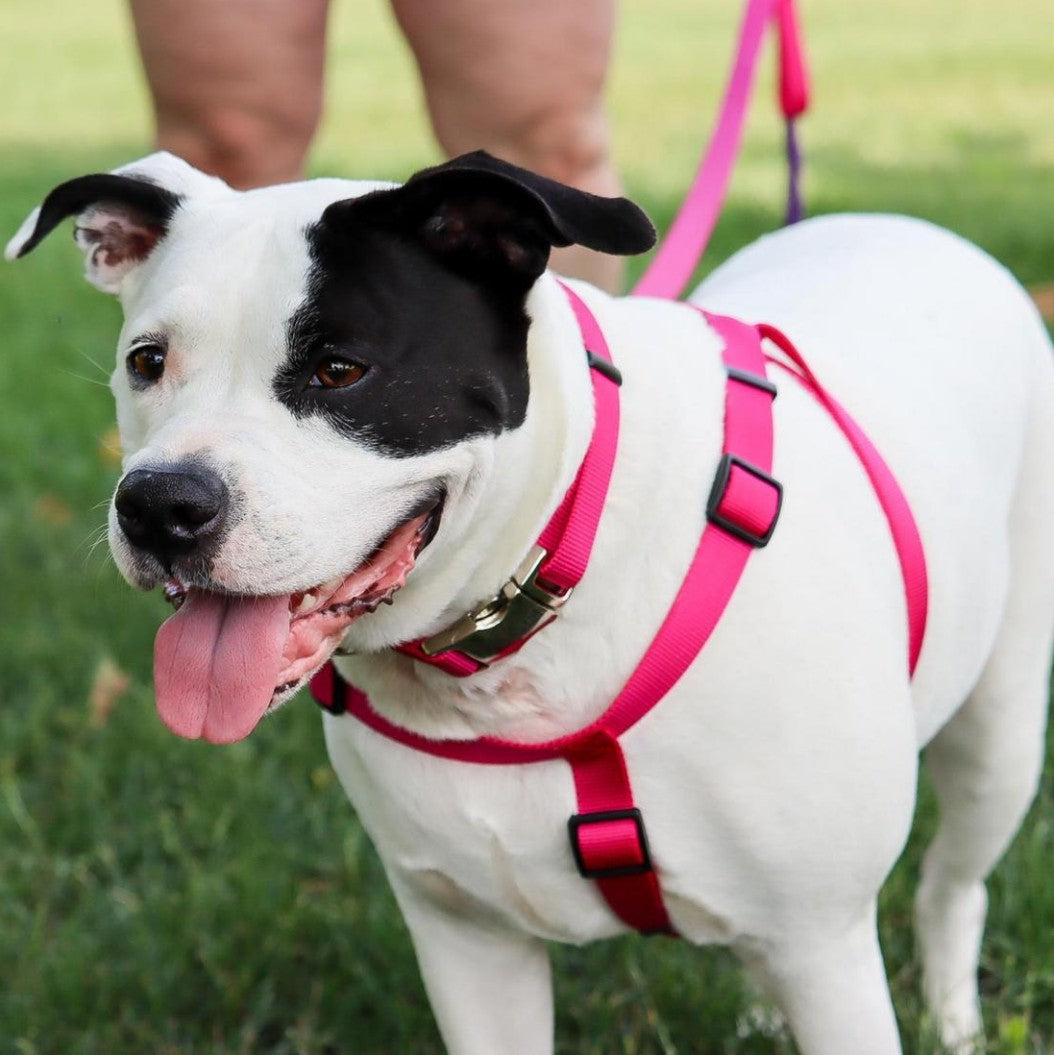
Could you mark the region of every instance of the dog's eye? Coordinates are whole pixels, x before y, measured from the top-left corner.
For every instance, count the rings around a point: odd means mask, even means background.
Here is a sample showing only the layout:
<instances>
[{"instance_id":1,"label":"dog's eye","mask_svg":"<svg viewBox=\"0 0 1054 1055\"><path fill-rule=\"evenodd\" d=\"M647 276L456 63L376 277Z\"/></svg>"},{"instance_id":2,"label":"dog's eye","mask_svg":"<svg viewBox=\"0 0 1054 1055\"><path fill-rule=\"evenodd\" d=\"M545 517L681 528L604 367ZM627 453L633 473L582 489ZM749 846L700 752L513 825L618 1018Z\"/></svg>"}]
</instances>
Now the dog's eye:
<instances>
[{"instance_id":1,"label":"dog's eye","mask_svg":"<svg viewBox=\"0 0 1054 1055\"><path fill-rule=\"evenodd\" d=\"M366 367L361 364L337 357L330 357L319 363L309 383L310 387L339 388L350 386L360 380L366 374Z\"/></svg>"},{"instance_id":2,"label":"dog's eye","mask_svg":"<svg viewBox=\"0 0 1054 1055\"><path fill-rule=\"evenodd\" d=\"M129 353L126 360L129 371L139 380L150 383L158 381L164 373L166 357L166 349L156 344L145 344L133 348Z\"/></svg>"}]
</instances>

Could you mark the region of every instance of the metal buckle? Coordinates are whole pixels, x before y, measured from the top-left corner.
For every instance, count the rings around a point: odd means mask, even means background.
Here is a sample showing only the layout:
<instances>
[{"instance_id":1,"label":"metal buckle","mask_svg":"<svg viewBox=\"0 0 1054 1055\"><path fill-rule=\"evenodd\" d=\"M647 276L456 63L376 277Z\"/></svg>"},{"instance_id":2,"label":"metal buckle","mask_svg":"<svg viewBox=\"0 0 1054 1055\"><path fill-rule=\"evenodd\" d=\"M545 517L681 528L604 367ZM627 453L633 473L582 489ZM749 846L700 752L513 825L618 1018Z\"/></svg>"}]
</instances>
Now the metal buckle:
<instances>
[{"instance_id":1,"label":"metal buckle","mask_svg":"<svg viewBox=\"0 0 1054 1055\"><path fill-rule=\"evenodd\" d=\"M421 642L421 651L428 656L434 656L455 648L486 665L524 641L554 619L573 591L569 589L561 594L555 593L538 582L538 573L548 554L541 546L534 546L495 598L466 614L452 626Z\"/></svg>"},{"instance_id":2,"label":"metal buckle","mask_svg":"<svg viewBox=\"0 0 1054 1055\"><path fill-rule=\"evenodd\" d=\"M637 807L623 810L605 811L573 815L568 822L569 835L576 864L581 875L589 879L610 878L642 874L652 870L652 864L641 812ZM584 826L631 819L635 824L640 861L622 865L592 868L586 863L580 842L580 829Z\"/></svg>"}]
</instances>

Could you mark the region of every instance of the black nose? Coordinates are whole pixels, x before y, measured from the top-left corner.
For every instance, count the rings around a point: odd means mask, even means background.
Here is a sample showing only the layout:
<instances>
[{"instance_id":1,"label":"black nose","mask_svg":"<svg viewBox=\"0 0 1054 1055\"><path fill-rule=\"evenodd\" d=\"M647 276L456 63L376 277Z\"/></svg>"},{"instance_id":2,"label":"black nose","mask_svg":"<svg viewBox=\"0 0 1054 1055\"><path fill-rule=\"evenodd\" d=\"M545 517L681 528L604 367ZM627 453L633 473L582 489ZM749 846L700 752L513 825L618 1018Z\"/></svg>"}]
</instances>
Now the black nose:
<instances>
[{"instance_id":1,"label":"black nose","mask_svg":"<svg viewBox=\"0 0 1054 1055\"><path fill-rule=\"evenodd\" d=\"M153 554L167 566L175 558L200 552L222 532L228 508L228 490L217 474L201 467L184 465L160 469L135 470L126 475L118 486L114 499L118 522L128 541L137 548Z\"/></svg>"}]
</instances>

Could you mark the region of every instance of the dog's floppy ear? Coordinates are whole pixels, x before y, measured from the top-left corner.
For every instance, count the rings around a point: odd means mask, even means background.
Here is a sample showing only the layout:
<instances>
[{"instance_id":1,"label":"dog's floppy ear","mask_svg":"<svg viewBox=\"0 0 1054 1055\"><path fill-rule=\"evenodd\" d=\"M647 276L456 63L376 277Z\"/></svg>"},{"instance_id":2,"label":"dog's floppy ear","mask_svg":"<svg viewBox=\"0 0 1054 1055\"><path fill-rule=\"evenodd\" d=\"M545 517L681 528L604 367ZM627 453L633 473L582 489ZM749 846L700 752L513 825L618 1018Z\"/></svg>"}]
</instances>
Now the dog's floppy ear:
<instances>
[{"instance_id":1,"label":"dog's floppy ear","mask_svg":"<svg viewBox=\"0 0 1054 1055\"><path fill-rule=\"evenodd\" d=\"M627 255L643 252L655 243L655 229L641 209L625 198L605 198L581 191L477 151L414 174L403 186L332 204L323 216L323 224L340 223L341 219L364 222L412 235L454 269L492 278L503 276L518 285L530 286L546 267L551 247L578 244L604 253Z\"/></svg>"},{"instance_id":2,"label":"dog's floppy ear","mask_svg":"<svg viewBox=\"0 0 1054 1055\"><path fill-rule=\"evenodd\" d=\"M65 217L76 215L75 240L85 255L86 276L89 282L105 292L118 293L126 276L147 257L166 232L173 215L188 195L232 193L223 181L207 176L171 154L159 153L109 173L90 174L67 181L51 191L40 206L31 213L4 250L9 261L31 252Z\"/></svg>"}]
</instances>

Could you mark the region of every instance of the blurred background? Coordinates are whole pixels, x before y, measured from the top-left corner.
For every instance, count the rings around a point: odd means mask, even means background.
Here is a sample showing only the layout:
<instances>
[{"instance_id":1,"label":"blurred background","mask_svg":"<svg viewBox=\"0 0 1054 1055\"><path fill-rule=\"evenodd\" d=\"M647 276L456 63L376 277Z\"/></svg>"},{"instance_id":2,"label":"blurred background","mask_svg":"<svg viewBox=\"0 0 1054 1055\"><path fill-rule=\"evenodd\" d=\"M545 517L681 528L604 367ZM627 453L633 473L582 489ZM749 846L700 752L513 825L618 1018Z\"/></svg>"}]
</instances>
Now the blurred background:
<instances>
[{"instance_id":1,"label":"blurred background","mask_svg":"<svg viewBox=\"0 0 1054 1055\"><path fill-rule=\"evenodd\" d=\"M225 749L176 740L161 727L152 707L150 664L153 634L167 610L158 597L133 594L110 567L103 536L106 503L119 467L107 381L119 320L117 304L82 283L80 257L64 232L0 275L0 1053L185 1053L432 1053L441 1051L407 938L376 860L328 768L315 706L299 698L243 743ZM801 123L807 211L896 211L930 218L981 244L1015 271L1050 317L1054 312L1054 4L1041 0L802 0L802 15L814 86L814 105ZM151 119L127 13L118 1L4 0L0 13L0 229L5 240L51 187L69 177L116 166L150 151ZM790 1042L754 1001L732 959L721 952L631 938L583 950L556 950L559 1053L791 1053ZM665 230L687 187L713 119L731 58L741 6L728 0L622 0L609 95L616 158L628 191ZM440 158L423 113L415 71L384 2L341 0L331 13L326 114L311 160L311 174L398 179ZM1054 839L1050 768L1040 800L994 880L983 978L990 1051L1006 1055L1054 1053ZM703 271L781 221L786 180L769 55L762 68L742 155ZM933 804L924 785L916 831L884 894L883 940L907 1053L939 1052L920 1007L909 912L919 846L933 826Z\"/></svg>"}]
</instances>

